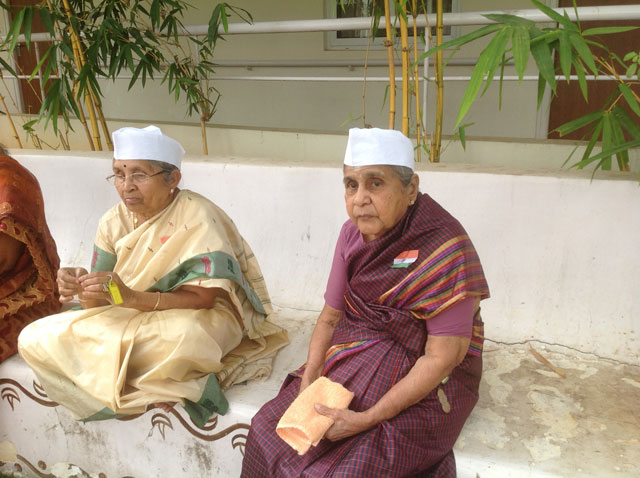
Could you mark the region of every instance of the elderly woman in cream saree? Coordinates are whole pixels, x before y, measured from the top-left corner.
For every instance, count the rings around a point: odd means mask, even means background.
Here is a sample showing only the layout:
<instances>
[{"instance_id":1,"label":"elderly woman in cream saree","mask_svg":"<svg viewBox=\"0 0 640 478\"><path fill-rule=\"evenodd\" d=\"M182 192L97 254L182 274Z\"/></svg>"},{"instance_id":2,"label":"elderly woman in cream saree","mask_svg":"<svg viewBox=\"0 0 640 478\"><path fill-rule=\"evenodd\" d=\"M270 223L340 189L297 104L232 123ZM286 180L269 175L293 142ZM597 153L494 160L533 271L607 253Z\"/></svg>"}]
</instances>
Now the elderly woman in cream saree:
<instances>
[{"instance_id":1,"label":"elderly woman in cream saree","mask_svg":"<svg viewBox=\"0 0 640 478\"><path fill-rule=\"evenodd\" d=\"M269 375L276 351L288 343L287 334L267 319L272 311L268 294L257 260L229 217L209 200L193 192L176 188L181 176L178 167L184 152L178 143L164 135L155 126L143 129L124 128L113 134L115 147L112 179L122 200L102 217L96 236L91 274L80 268L64 268L58 272L58 284L62 302L69 301L77 294L83 308L47 317L28 326L19 337L19 352L33 369L50 398L69 409L77 420L96 420L144 412L149 404L181 403L197 424L204 424L213 413L225 413L229 407L222 392L233 384Z\"/></svg>"}]
</instances>

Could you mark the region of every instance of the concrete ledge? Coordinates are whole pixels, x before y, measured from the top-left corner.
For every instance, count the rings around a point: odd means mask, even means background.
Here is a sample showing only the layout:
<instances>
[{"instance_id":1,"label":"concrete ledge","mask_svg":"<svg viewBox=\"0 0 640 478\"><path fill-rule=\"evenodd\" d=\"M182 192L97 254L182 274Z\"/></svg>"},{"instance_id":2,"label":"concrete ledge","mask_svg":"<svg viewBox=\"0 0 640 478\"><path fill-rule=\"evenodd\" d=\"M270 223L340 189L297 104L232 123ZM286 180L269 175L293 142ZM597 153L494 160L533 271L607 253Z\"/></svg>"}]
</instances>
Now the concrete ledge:
<instances>
[{"instance_id":1,"label":"concrete ledge","mask_svg":"<svg viewBox=\"0 0 640 478\"><path fill-rule=\"evenodd\" d=\"M640 252L636 242L640 228L640 188L636 180L610 173L591 182L589 174L568 172L527 174L525 170L460 165L420 167L421 186L464 224L479 251L493 295L483 306L487 339L481 397L456 446L459 475L464 478L488 477L603 476L638 476L640 459L637 434L640 424L630 404L640 403L640 346L640 296L637 289ZM25 476L69 476L67 463L74 463L84 471L109 477L184 476L238 476L248 422L259 406L276 394L285 375L305 361L308 341L322 298L338 231L345 219L340 162L294 167L283 161L256 159L190 157L183 166L183 186L206 195L228 212L259 258L274 303L282 309L279 321L290 330L293 343L278 355L272 375L267 381L233 387L229 392L230 413L209 424L206 430L197 430L180 410L168 415L154 409L134 420L83 424L75 422L65 410L47 405L33 384L33 374L17 356L0 365L0 442L11 441ZM64 265L88 265L98 217L119 198L103 178L111 171L109 153L79 154L13 151L15 157L39 178L45 199L47 218ZM564 380L534 359L526 343L530 342L568 376ZM8 461L6 448L0 445L0 460ZM0 470L14 470L8 463Z\"/></svg>"}]
</instances>

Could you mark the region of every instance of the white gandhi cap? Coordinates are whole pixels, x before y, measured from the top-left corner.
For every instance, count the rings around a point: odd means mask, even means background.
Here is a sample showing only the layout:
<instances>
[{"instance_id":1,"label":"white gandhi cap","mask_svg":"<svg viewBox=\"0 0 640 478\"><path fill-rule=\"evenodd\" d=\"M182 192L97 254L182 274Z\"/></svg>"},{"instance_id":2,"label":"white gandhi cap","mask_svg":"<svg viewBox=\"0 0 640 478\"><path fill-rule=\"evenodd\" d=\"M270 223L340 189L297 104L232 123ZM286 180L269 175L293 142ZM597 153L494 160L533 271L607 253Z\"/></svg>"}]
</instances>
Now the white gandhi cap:
<instances>
[{"instance_id":1,"label":"white gandhi cap","mask_svg":"<svg viewBox=\"0 0 640 478\"><path fill-rule=\"evenodd\" d=\"M175 140L167 136L156 126L150 126L143 128L125 127L117 130L112 133L114 148L114 159L119 160L152 160L165 162L180 168L181 162L185 152L181 145Z\"/></svg>"},{"instance_id":2,"label":"white gandhi cap","mask_svg":"<svg viewBox=\"0 0 640 478\"><path fill-rule=\"evenodd\" d=\"M399 131L386 129L372 128L351 128L349 132L349 136L344 161L344 165L357 167L375 165L383 165L404 166L414 170L414 149L412 141Z\"/></svg>"}]
</instances>

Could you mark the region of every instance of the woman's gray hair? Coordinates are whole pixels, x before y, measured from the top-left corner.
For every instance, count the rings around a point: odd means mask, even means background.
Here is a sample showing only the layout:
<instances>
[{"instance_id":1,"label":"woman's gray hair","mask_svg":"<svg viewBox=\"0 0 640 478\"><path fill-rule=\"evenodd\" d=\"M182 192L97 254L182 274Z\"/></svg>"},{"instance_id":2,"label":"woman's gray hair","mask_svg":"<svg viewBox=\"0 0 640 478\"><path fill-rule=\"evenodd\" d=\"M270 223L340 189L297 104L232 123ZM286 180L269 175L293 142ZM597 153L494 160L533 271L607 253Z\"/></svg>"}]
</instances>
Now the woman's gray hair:
<instances>
[{"instance_id":1,"label":"woman's gray hair","mask_svg":"<svg viewBox=\"0 0 640 478\"><path fill-rule=\"evenodd\" d=\"M411 168L404 166L388 165L396 176L397 176L404 188L407 188L410 184L414 174L414 172Z\"/></svg>"},{"instance_id":2,"label":"woman's gray hair","mask_svg":"<svg viewBox=\"0 0 640 478\"><path fill-rule=\"evenodd\" d=\"M174 165L166 162L154 160L149 160L150 164L160 169L160 171L157 171L163 173L162 177L166 184L170 182L173 171L180 170Z\"/></svg>"}]
</instances>

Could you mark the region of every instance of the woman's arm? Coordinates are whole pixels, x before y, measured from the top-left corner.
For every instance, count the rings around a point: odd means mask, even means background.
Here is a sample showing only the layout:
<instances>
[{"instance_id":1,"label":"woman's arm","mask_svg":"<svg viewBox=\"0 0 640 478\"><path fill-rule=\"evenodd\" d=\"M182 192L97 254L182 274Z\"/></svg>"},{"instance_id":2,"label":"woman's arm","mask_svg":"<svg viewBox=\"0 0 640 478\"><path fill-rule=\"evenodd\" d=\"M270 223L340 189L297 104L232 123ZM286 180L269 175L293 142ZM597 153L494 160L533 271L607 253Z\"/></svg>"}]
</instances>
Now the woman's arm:
<instances>
[{"instance_id":1,"label":"woman's arm","mask_svg":"<svg viewBox=\"0 0 640 478\"><path fill-rule=\"evenodd\" d=\"M326 353L329 348L334 332L335 328L343 316L343 311L334 308L325 303L325 304L319 316L310 340L307 363L302 379L299 392L301 392L321 375L325 363Z\"/></svg>"},{"instance_id":2,"label":"woman's arm","mask_svg":"<svg viewBox=\"0 0 640 478\"><path fill-rule=\"evenodd\" d=\"M104 290L104 284L112 279L118 287L123 301L119 306L145 311L176 309L207 309L212 308L216 299L221 293L226 293L220 288L209 288L187 285L181 286L170 292L149 292L137 291L127 287L115 272L96 271L79 277L78 281L82 290L82 298L89 306L106 305L112 303L110 294Z\"/></svg>"},{"instance_id":3,"label":"woman's arm","mask_svg":"<svg viewBox=\"0 0 640 478\"><path fill-rule=\"evenodd\" d=\"M440 336L429 336L425 348L425 354L418 359L407 375L398 382L371 408L363 412L355 412L348 410L331 409L318 404L316 408L319 413L334 419L334 424L324 436L330 440L338 440L361 432L373 427L380 422L394 417L407 408L423 399L464 359L470 342L470 338L462 337Z\"/></svg>"}]
</instances>

